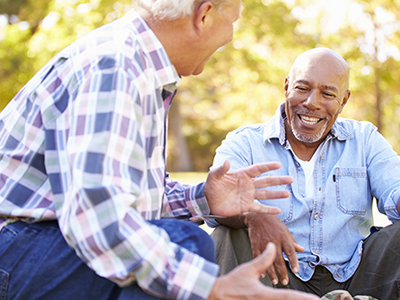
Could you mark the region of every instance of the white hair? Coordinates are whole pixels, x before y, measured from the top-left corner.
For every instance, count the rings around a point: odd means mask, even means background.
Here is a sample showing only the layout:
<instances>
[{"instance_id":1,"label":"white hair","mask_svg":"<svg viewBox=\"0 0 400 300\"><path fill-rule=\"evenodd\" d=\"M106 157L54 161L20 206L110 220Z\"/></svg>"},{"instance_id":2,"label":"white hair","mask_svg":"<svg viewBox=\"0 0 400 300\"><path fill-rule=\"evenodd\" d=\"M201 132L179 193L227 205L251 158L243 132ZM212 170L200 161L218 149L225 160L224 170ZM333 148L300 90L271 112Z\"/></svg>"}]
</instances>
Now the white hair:
<instances>
[{"instance_id":1,"label":"white hair","mask_svg":"<svg viewBox=\"0 0 400 300\"><path fill-rule=\"evenodd\" d=\"M208 1L206 0L137 0L138 5L146 9L152 13L152 15L160 19L167 19L172 20L192 15L194 9L202 3ZM226 0L208 0L214 4L217 7Z\"/></svg>"}]
</instances>

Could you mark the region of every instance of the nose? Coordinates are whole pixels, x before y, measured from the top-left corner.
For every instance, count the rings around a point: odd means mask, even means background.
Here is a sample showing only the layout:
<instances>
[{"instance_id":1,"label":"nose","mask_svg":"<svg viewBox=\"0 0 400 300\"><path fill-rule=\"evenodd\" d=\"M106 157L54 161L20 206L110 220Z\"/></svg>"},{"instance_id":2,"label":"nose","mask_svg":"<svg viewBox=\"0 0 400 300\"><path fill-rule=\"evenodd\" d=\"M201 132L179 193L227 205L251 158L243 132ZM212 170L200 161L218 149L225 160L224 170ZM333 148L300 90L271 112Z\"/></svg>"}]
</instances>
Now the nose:
<instances>
[{"instance_id":1,"label":"nose","mask_svg":"<svg viewBox=\"0 0 400 300\"><path fill-rule=\"evenodd\" d=\"M315 90L311 90L304 102L303 105L310 109L319 109L321 106L321 95Z\"/></svg>"}]
</instances>

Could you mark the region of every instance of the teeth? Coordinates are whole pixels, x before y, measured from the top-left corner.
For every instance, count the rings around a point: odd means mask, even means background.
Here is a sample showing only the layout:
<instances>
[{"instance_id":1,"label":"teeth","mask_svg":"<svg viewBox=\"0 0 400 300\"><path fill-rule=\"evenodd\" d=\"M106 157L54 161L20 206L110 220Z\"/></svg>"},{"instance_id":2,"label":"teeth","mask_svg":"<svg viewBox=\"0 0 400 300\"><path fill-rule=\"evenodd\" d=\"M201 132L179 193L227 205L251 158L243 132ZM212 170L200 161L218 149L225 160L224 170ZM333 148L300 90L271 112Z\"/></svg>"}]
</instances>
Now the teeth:
<instances>
[{"instance_id":1,"label":"teeth","mask_svg":"<svg viewBox=\"0 0 400 300\"><path fill-rule=\"evenodd\" d=\"M300 116L302 121L307 124L308 124L312 125L317 123L320 119L321 118L316 118L304 116Z\"/></svg>"}]
</instances>

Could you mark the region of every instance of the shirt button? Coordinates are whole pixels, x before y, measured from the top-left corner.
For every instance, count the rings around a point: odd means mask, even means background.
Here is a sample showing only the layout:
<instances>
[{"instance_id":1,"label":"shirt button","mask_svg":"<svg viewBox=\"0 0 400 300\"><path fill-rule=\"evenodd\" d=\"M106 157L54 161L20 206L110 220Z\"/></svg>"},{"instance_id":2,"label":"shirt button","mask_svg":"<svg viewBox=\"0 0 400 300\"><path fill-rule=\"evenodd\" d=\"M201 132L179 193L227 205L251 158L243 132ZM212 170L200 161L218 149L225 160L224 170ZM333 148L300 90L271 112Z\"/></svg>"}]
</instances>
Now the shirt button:
<instances>
[{"instance_id":1,"label":"shirt button","mask_svg":"<svg viewBox=\"0 0 400 300\"><path fill-rule=\"evenodd\" d=\"M303 199L305 196L305 194L302 194Z\"/></svg>"},{"instance_id":2,"label":"shirt button","mask_svg":"<svg viewBox=\"0 0 400 300\"><path fill-rule=\"evenodd\" d=\"M320 186L318 190L321 191L321 187Z\"/></svg>"},{"instance_id":3,"label":"shirt button","mask_svg":"<svg viewBox=\"0 0 400 300\"><path fill-rule=\"evenodd\" d=\"M319 215L318 214L317 212L314 216L314 219L317 220L318 220Z\"/></svg>"}]
</instances>

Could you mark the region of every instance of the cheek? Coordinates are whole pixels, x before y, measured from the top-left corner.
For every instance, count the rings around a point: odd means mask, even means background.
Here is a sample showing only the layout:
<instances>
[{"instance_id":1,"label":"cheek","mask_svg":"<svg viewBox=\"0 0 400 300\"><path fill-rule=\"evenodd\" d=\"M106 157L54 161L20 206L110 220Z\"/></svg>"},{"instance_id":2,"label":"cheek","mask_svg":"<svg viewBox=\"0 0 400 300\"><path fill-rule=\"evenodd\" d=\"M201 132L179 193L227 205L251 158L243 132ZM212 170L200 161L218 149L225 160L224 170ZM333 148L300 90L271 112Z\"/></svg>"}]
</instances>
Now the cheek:
<instances>
[{"instance_id":1,"label":"cheek","mask_svg":"<svg viewBox=\"0 0 400 300\"><path fill-rule=\"evenodd\" d=\"M221 44L220 46L226 45L227 44L233 40L233 25L231 24L224 27L223 32L221 36Z\"/></svg>"},{"instance_id":2,"label":"cheek","mask_svg":"<svg viewBox=\"0 0 400 300\"><path fill-rule=\"evenodd\" d=\"M329 114L330 115L334 118L338 116L340 113L342 108L340 104L341 103L335 102L329 105L328 104L326 109Z\"/></svg>"}]
</instances>

